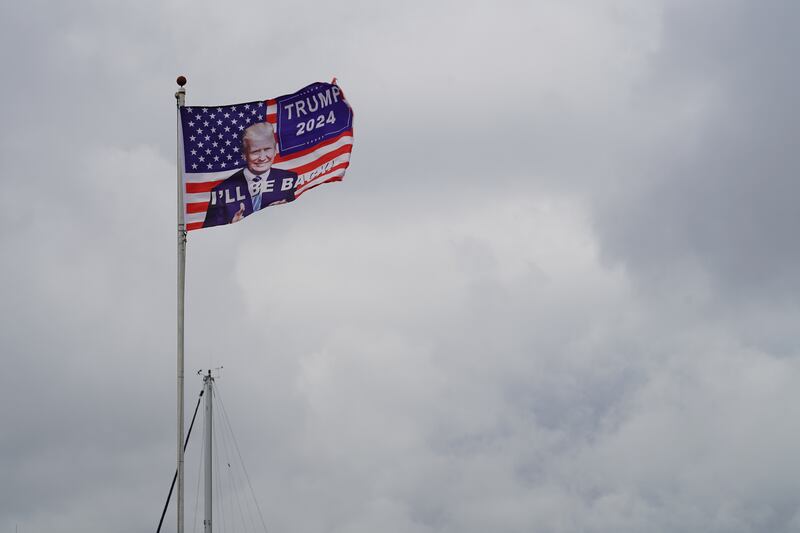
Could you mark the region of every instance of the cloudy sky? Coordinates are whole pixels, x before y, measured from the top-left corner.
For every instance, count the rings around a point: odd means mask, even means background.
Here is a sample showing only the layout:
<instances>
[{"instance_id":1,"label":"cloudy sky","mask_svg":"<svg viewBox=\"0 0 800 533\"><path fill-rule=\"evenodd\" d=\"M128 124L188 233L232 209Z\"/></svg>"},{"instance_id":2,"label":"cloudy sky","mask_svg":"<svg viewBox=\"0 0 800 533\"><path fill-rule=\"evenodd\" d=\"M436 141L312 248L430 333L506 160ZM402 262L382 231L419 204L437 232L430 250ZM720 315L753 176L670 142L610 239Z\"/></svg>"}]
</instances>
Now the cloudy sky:
<instances>
[{"instance_id":1,"label":"cloudy sky","mask_svg":"<svg viewBox=\"0 0 800 533\"><path fill-rule=\"evenodd\" d=\"M762 532L800 530L800 304L799 115L797 102L800 4L791 0L540 0L496 2L277 2L34 0L0 5L2 123L0 127L0 315L0 532L154 532L175 463L175 76L186 74L189 105L222 105L275 97L336 75L356 113L356 140L347 178L233 226L192 232L188 242L186 314L187 409L201 387L196 369L224 366L218 386L266 523L273 533ZM198 454L187 456L187 525L193 525Z\"/></svg>"}]
</instances>

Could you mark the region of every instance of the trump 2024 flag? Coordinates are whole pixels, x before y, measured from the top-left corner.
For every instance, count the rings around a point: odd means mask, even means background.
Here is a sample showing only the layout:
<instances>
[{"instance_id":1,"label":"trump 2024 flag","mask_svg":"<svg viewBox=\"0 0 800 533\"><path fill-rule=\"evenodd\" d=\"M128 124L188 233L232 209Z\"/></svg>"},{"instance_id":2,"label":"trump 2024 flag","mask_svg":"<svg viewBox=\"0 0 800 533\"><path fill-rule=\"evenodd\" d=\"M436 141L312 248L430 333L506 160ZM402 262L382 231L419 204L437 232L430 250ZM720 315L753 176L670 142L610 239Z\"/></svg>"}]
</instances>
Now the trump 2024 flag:
<instances>
[{"instance_id":1,"label":"trump 2024 flag","mask_svg":"<svg viewBox=\"0 0 800 533\"><path fill-rule=\"evenodd\" d=\"M349 163L353 140L353 113L340 88L335 83L314 83L294 93L267 100L224 106L188 106L180 108L181 126L184 154L184 198L186 230L192 230L236 222L264 208L293 201L305 192L321 184L342 180Z\"/></svg>"}]
</instances>

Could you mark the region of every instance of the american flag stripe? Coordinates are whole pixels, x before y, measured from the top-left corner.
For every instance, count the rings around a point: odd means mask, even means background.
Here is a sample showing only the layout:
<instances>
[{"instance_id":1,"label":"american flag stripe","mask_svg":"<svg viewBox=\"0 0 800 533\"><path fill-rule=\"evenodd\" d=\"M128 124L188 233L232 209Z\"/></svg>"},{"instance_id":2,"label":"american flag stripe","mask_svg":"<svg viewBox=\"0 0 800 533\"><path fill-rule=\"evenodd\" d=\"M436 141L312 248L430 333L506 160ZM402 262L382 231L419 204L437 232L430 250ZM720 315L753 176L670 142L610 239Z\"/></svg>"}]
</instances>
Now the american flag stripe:
<instances>
[{"instance_id":1,"label":"american flag stripe","mask_svg":"<svg viewBox=\"0 0 800 533\"><path fill-rule=\"evenodd\" d=\"M208 206L208 201L203 202L187 203L187 207L186 214L195 213L206 213Z\"/></svg>"},{"instance_id":2,"label":"american flag stripe","mask_svg":"<svg viewBox=\"0 0 800 533\"><path fill-rule=\"evenodd\" d=\"M216 180L221 180L228 176L231 172L228 170L219 172L199 173L186 173L185 184L201 183L205 183Z\"/></svg>"},{"instance_id":3,"label":"american flag stripe","mask_svg":"<svg viewBox=\"0 0 800 533\"><path fill-rule=\"evenodd\" d=\"M187 183L185 192L188 194L198 194L209 193L213 188L224 180L224 177L216 180L214 180L196 183ZM227 172L224 174L228 174Z\"/></svg>"},{"instance_id":4,"label":"american flag stripe","mask_svg":"<svg viewBox=\"0 0 800 533\"><path fill-rule=\"evenodd\" d=\"M287 162L294 163L302 158L306 158L295 164L304 164L314 159L314 154L320 153L324 153L328 150L333 150L345 145L352 145L353 140L352 135L352 131L348 130L338 136L321 143L310 149L294 153L288 156L284 157L279 154L276 158L276 166L283 168L280 163Z\"/></svg>"},{"instance_id":5,"label":"american flag stripe","mask_svg":"<svg viewBox=\"0 0 800 533\"><path fill-rule=\"evenodd\" d=\"M298 197L305 192L319 185L336 181L342 181L346 169L349 165L349 161L340 165L333 167L329 172L322 175L312 181L307 183L295 192L295 196Z\"/></svg>"},{"instance_id":6,"label":"american flag stripe","mask_svg":"<svg viewBox=\"0 0 800 533\"><path fill-rule=\"evenodd\" d=\"M265 102L266 104L266 113L265 120L276 127L278 118L277 115L278 106L277 105L277 100L273 99L269 99Z\"/></svg>"},{"instance_id":7,"label":"american flag stripe","mask_svg":"<svg viewBox=\"0 0 800 533\"><path fill-rule=\"evenodd\" d=\"M284 165L290 170L298 174L304 174L310 172L328 162L344 154L348 154L349 157L353 145L349 144L348 145L342 146L334 150L332 150L305 164L297 165ZM281 168L280 164L275 167Z\"/></svg>"}]
</instances>

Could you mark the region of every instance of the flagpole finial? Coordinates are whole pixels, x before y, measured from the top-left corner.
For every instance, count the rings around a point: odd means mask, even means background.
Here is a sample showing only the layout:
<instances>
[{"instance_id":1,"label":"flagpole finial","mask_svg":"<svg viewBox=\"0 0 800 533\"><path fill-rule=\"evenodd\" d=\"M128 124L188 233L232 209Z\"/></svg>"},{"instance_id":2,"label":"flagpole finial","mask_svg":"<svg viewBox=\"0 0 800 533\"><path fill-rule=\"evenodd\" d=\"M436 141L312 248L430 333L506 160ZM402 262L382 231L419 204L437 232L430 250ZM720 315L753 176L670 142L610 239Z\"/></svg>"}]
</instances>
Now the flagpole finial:
<instances>
[{"instance_id":1,"label":"flagpole finial","mask_svg":"<svg viewBox=\"0 0 800 533\"><path fill-rule=\"evenodd\" d=\"M176 82L180 87L184 87L185 86L187 82L187 78L185 76L181 75L177 77Z\"/></svg>"}]
</instances>

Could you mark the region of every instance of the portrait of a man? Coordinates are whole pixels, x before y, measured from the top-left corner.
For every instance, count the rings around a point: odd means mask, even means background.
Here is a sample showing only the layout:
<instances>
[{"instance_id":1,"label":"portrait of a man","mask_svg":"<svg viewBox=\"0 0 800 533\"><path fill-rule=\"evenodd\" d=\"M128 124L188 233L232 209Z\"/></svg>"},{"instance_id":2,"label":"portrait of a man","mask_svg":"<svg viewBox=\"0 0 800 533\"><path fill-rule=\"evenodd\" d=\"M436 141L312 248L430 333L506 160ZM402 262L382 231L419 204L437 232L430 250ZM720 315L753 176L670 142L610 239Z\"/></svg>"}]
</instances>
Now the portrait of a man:
<instances>
[{"instance_id":1,"label":"portrait of a man","mask_svg":"<svg viewBox=\"0 0 800 533\"><path fill-rule=\"evenodd\" d=\"M258 210L273 204L294 201L294 185L298 174L293 172L272 167L277 151L273 127L268 122L260 122L251 125L243 131L241 150L246 166L236 172L212 189L209 203L203 227L222 225L236 222Z\"/></svg>"}]
</instances>

